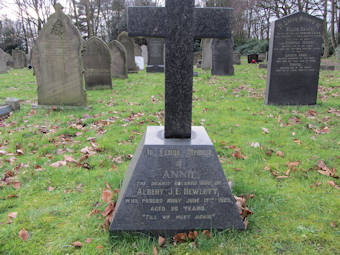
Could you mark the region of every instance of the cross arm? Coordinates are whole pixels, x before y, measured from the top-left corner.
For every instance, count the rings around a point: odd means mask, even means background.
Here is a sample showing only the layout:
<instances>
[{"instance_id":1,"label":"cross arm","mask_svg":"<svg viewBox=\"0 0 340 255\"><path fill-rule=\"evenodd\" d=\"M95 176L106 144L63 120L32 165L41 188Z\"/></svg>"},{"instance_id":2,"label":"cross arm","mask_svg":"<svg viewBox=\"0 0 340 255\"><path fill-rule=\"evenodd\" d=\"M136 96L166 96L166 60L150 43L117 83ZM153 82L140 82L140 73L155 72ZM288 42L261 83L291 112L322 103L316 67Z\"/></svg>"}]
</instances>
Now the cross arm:
<instances>
[{"instance_id":1,"label":"cross arm","mask_svg":"<svg viewBox=\"0 0 340 255\"><path fill-rule=\"evenodd\" d=\"M221 38L219 39L231 38L232 34L232 29L233 9L229 8L195 8L194 11L194 30L193 30L195 38Z\"/></svg>"},{"instance_id":2,"label":"cross arm","mask_svg":"<svg viewBox=\"0 0 340 255\"><path fill-rule=\"evenodd\" d=\"M161 37L163 38L167 36L167 27L166 20L167 13L166 8L162 7L128 7L128 32L129 36L138 36L157 37Z\"/></svg>"}]
</instances>

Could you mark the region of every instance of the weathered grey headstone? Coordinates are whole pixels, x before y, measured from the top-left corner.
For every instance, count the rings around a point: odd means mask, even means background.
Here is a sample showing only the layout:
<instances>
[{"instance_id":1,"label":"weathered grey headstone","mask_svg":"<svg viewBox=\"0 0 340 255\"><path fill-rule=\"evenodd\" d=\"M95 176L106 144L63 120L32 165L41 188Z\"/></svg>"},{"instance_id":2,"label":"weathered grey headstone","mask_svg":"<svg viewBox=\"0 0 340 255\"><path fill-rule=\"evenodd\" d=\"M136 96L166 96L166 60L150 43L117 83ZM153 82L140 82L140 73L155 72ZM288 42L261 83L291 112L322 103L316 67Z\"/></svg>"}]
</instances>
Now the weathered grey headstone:
<instances>
[{"instance_id":1,"label":"weathered grey headstone","mask_svg":"<svg viewBox=\"0 0 340 255\"><path fill-rule=\"evenodd\" d=\"M83 57L85 73L85 85L86 89L112 89L111 64L111 55L110 50L106 43L99 38L94 36L84 43L84 52Z\"/></svg>"},{"instance_id":2,"label":"weathered grey headstone","mask_svg":"<svg viewBox=\"0 0 340 255\"><path fill-rule=\"evenodd\" d=\"M231 38L229 39L214 39L212 43L212 65L211 74L214 75L224 76L225 75L234 75L233 58L233 39Z\"/></svg>"},{"instance_id":3,"label":"weathered grey headstone","mask_svg":"<svg viewBox=\"0 0 340 255\"><path fill-rule=\"evenodd\" d=\"M128 72L138 72L138 67L136 66L135 59L135 44L133 38L131 38L129 37L127 32L121 32L118 37L118 41L125 47L127 54L127 60Z\"/></svg>"},{"instance_id":4,"label":"weathered grey headstone","mask_svg":"<svg viewBox=\"0 0 340 255\"><path fill-rule=\"evenodd\" d=\"M83 50L82 40L79 31L72 23L71 19L63 13L61 5L59 4L55 5L56 12L49 17L48 21L41 30L33 48L32 60L36 75L38 87L38 105L71 106L86 106L87 99L83 83L83 65L81 53Z\"/></svg>"},{"instance_id":5,"label":"weathered grey headstone","mask_svg":"<svg viewBox=\"0 0 340 255\"><path fill-rule=\"evenodd\" d=\"M141 46L135 43L135 51L134 49L135 53L135 56L142 56L142 50Z\"/></svg>"},{"instance_id":6,"label":"weathered grey headstone","mask_svg":"<svg viewBox=\"0 0 340 255\"><path fill-rule=\"evenodd\" d=\"M202 39L201 43L202 53L202 69L207 70L211 70L212 66L212 50L211 46L212 44L212 39L210 38L206 38L208 39Z\"/></svg>"},{"instance_id":7,"label":"weathered grey headstone","mask_svg":"<svg viewBox=\"0 0 340 255\"><path fill-rule=\"evenodd\" d=\"M241 54L238 52L233 52L233 64L238 65L242 64L241 63Z\"/></svg>"},{"instance_id":8,"label":"weathered grey headstone","mask_svg":"<svg viewBox=\"0 0 340 255\"><path fill-rule=\"evenodd\" d=\"M340 46L338 46L336 50L336 59L340 61Z\"/></svg>"},{"instance_id":9,"label":"weathered grey headstone","mask_svg":"<svg viewBox=\"0 0 340 255\"><path fill-rule=\"evenodd\" d=\"M128 78L127 54L125 47L118 41L114 40L109 43L109 47L111 52L111 74L113 78L119 78L124 79Z\"/></svg>"},{"instance_id":10,"label":"weathered grey headstone","mask_svg":"<svg viewBox=\"0 0 340 255\"><path fill-rule=\"evenodd\" d=\"M316 105L317 97L320 64L322 49L323 20L304 13L297 13L277 20L272 25L272 30L270 44L267 81L265 101L266 104L283 105Z\"/></svg>"},{"instance_id":11,"label":"weathered grey headstone","mask_svg":"<svg viewBox=\"0 0 340 255\"><path fill-rule=\"evenodd\" d=\"M13 68L14 64L13 62L13 58L10 54L6 53L7 57L7 65L9 70L11 67Z\"/></svg>"},{"instance_id":12,"label":"weathered grey headstone","mask_svg":"<svg viewBox=\"0 0 340 255\"><path fill-rule=\"evenodd\" d=\"M148 44L147 46L148 50L147 49L148 55L148 60L147 67L146 71L151 73L164 72L164 39L160 38L150 38L146 40Z\"/></svg>"},{"instance_id":13,"label":"weathered grey headstone","mask_svg":"<svg viewBox=\"0 0 340 255\"><path fill-rule=\"evenodd\" d=\"M0 74L3 73L7 73L8 69L7 63L8 59L7 55L0 47Z\"/></svg>"},{"instance_id":14,"label":"weathered grey headstone","mask_svg":"<svg viewBox=\"0 0 340 255\"><path fill-rule=\"evenodd\" d=\"M191 127L192 86L193 78L193 43L195 37L222 38L231 38L231 30L232 10L220 8L203 9L194 7L194 0L166 0L166 8L142 7L129 8L128 28L130 36L166 37L166 64L165 73L166 77L165 108L166 116L165 127L148 127L125 176L124 182L119 195L110 229L111 233L122 232L145 232L154 235L171 235L177 232L184 232L199 229L216 229L221 230L227 228L244 229L244 225L213 145L204 127Z\"/></svg>"},{"instance_id":15,"label":"weathered grey headstone","mask_svg":"<svg viewBox=\"0 0 340 255\"><path fill-rule=\"evenodd\" d=\"M20 69L25 68L26 64L26 56L24 52L24 51L18 49L14 49L13 51L12 49L13 64L13 68L18 69Z\"/></svg>"},{"instance_id":16,"label":"weathered grey headstone","mask_svg":"<svg viewBox=\"0 0 340 255\"><path fill-rule=\"evenodd\" d=\"M142 45L141 47L142 51L142 55L144 59L144 63L147 64L148 62L148 50L146 45Z\"/></svg>"}]
</instances>

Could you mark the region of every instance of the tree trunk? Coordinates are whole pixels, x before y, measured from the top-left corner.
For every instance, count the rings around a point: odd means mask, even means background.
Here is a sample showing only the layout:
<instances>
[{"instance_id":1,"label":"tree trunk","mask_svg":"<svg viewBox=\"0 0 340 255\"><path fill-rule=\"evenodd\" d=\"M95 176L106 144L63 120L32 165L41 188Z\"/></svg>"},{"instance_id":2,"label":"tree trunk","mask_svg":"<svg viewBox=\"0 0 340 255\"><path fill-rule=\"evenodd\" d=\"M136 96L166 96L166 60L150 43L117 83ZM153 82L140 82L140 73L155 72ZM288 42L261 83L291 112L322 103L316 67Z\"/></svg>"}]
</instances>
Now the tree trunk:
<instances>
[{"instance_id":1,"label":"tree trunk","mask_svg":"<svg viewBox=\"0 0 340 255\"><path fill-rule=\"evenodd\" d=\"M91 15L89 3L89 0L85 0L84 3L85 7L86 19L87 25L88 39L92 37L93 35L93 31L91 21Z\"/></svg>"},{"instance_id":2,"label":"tree trunk","mask_svg":"<svg viewBox=\"0 0 340 255\"><path fill-rule=\"evenodd\" d=\"M335 1L337 0L331 0L332 5L331 16L331 37L333 48L336 49L338 45L336 41L335 34L335 21L336 23L335 19L336 15L335 16L336 12L336 3Z\"/></svg>"},{"instance_id":3,"label":"tree trunk","mask_svg":"<svg viewBox=\"0 0 340 255\"><path fill-rule=\"evenodd\" d=\"M328 4L328 0L324 0L324 11L323 15L324 21L324 52L323 56L324 58L328 58L329 56L329 45L328 30L327 14L328 14L327 10Z\"/></svg>"}]
</instances>

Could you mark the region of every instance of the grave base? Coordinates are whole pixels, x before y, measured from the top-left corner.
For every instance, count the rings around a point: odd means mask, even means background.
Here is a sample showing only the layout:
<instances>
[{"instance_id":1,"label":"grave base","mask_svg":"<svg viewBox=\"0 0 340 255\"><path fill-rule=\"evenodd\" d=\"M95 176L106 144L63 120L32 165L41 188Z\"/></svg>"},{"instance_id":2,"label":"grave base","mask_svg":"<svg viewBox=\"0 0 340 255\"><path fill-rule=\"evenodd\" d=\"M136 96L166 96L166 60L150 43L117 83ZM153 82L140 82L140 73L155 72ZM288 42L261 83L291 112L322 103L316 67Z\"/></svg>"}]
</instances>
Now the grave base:
<instances>
[{"instance_id":1,"label":"grave base","mask_svg":"<svg viewBox=\"0 0 340 255\"><path fill-rule=\"evenodd\" d=\"M148 65L146 69L147 72L150 73L163 73L165 69L164 70L164 65Z\"/></svg>"},{"instance_id":2,"label":"grave base","mask_svg":"<svg viewBox=\"0 0 340 255\"><path fill-rule=\"evenodd\" d=\"M62 110L92 110L92 107L90 106L71 106L53 105L44 105L32 104L32 109L40 109L38 108L45 109Z\"/></svg>"},{"instance_id":3,"label":"grave base","mask_svg":"<svg viewBox=\"0 0 340 255\"><path fill-rule=\"evenodd\" d=\"M126 173L116 206L110 229L111 234L116 234L120 232L147 233L155 236L160 235L172 235L176 233L197 230L212 229L221 230L231 228L243 230L245 228L239 212L213 145L204 127L192 127L192 139L164 139L164 127L148 127L146 132L132 160Z\"/></svg>"}]
</instances>

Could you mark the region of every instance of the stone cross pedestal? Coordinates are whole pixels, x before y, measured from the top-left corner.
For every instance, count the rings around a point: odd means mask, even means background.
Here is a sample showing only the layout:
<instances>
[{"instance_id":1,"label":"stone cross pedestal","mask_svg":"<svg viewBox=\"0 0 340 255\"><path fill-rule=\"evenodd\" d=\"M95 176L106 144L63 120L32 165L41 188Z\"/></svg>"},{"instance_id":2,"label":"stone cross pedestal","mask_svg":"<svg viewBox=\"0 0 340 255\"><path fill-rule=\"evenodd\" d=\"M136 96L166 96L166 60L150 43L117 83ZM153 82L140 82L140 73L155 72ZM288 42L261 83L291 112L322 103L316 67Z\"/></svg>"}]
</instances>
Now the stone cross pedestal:
<instances>
[{"instance_id":1,"label":"stone cross pedestal","mask_svg":"<svg viewBox=\"0 0 340 255\"><path fill-rule=\"evenodd\" d=\"M200 229L216 229L220 230L228 228L244 229L244 225L213 145L204 127L191 127L192 94L193 74L193 42L195 37L220 38L231 38L232 9L214 8L199 9L194 8L194 0L166 0L166 8L140 7L128 8L128 30L130 36L137 36L164 37L166 42L165 91L165 127L148 127L144 136L128 168L119 196L110 229L111 233L122 232L143 232L155 235L166 235Z\"/></svg>"}]
</instances>

